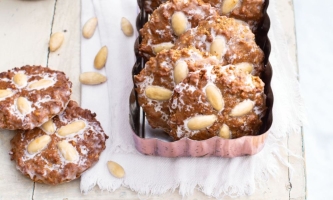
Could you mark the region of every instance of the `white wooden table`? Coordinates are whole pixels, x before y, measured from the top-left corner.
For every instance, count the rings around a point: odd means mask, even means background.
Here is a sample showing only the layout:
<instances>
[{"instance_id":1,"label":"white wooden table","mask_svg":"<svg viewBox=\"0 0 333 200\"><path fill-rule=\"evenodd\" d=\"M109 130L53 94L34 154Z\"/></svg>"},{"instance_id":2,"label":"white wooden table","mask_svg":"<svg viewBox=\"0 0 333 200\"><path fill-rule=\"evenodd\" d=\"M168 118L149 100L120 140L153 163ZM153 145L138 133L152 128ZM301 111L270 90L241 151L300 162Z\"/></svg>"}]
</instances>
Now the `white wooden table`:
<instances>
[{"instance_id":1,"label":"white wooden table","mask_svg":"<svg viewBox=\"0 0 333 200\"><path fill-rule=\"evenodd\" d=\"M0 0L0 71L4 71L15 67L19 67L27 64L34 65L50 66L51 68L63 71L68 75L73 83L73 93L72 98L80 103L80 84L78 80L78 76L80 72L80 7L80 0L41 0L37 1L9 0ZM11 161L8 153L10 150L10 140L14 134L12 131L0 130L0 200L25 199L29 200L60 199L66 200L81 199L134 199L145 198L126 188L121 188L111 193L95 188L86 195L80 194L79 180L57 186L51 186L34 183L29 179L24 177L15 167L15 163ZM290 169L281 165L281 173L275 178L268 181L266 185L256 190L255 194L249 197L244 197L240 199L266 200L268 199L295 200L306 199L306 182L305 161L297 159L287 154L283 156L288 159L294 169L293 175L291 179ZM289 43L293 60L296 64L296 47L294 25L293 5L291 0L280 0L284 7L285 18L281 19L288 33ZM304 156L303 137L301 133L297 133L292 135L284 141L291 150L298 155ZM51 34L59 31L63 31L65 35L65 42L59 50L55 52L49 52L48 47L48 42ZM182 199L177 192L170 193L159 196L150 196L149 199ZM183 199L208 199L205 195L196 190L193 195Z\"/></svg>"}]
</instances>

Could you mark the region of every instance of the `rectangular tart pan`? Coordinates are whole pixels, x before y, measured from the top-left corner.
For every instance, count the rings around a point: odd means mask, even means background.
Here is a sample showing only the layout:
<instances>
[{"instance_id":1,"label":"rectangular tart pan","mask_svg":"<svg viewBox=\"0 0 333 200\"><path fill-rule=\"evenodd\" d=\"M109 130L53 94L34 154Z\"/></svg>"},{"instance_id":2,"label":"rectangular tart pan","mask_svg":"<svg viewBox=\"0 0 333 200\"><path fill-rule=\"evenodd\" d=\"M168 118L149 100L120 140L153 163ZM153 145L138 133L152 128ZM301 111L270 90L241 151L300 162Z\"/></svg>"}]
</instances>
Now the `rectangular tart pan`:
<instances>
[{"instance_id":1,"label":"rectangular tart pan","mask_svg":"<svg viewBox=\"0 0 333 200\"><path fill-rule=\"evenodd\" d=\"M262 119L263 123L257 136L245 136L234 139L226 139L216 136L206 140L198 141L192 140L187 138L183 138L177 141L172 141L171 137L161 130L153 130L145 119L145 115L141 107L139 106L134 84L134 86L129 98L129 114L130 122L133 132L132 134L135 142L135 147L141 154L166 157L202 157L206 156L225 157L229 158L233 157L253 155L261 151L265 144L265 141L268 135L268 132L272 124L273 93L271 88L272 68L269 59L271 48L270 41L267 35L270 27L270 20L267 11L269 0L265 0L263 19L256 34L256 41L263 51L264 51L265 57L264 61L265 69L260 78L262 79L265 84L264 91L266 95L266 102L267 110L265 115ZM138 0L138 4L141 10L137 18L136 25L138 32L148 20L149 14L143 6L149 4L149 0ZM145 59L140 56L138 52L138 47L141 40L140 35L135 42L135 47L136 61L132 70L132 78L139 73L145 66Z\"/></svg>"}]
</instances>

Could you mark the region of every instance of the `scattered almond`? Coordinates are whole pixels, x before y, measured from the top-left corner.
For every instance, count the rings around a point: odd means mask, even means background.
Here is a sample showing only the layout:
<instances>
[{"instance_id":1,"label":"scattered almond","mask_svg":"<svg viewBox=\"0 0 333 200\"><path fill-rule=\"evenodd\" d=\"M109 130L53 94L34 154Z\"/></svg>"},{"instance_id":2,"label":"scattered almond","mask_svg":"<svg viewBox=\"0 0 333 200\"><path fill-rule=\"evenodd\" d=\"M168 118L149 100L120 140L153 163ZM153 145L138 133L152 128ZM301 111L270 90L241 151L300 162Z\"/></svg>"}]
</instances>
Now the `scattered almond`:
<instances>
[{"instance_id":1,"label":"scattered almond","mask_svg":"<svg viewBox=\"0 0 333 200\"><path fill-rule=\"evenodd\" d=\"M125 176L125 172L122 166L117 163L112 161L108 161L107 164L108 169L109 171L114 177L119 178L123 178Z\"/></svg>"},{"instance_id":2,"label":"scattered almond","mask_svg":"<svg viewBox=\"0 0 333 200\"><path fill-rule=\"evenodd\" d=\"M129 37L130 36L132 36L134 31L133 32L133 27L130 21L124 17L122 17L121 22L121 29L125 35Z\"/></svg>"},{"instance_id":3,"label":"scattered almond","mask_svg":"<svg viewBox=\"0 0 333 200\"><path fill-rule=\"evenodd\" d=\"M155 55L163 50L168 50L170 49L175 45L171 42L163 42L165 43L155 44L157 45L152 45L152 48L153 52Z\"/></svg>"},{"instance_id":4,"label":"scattered almond","mask_svg":"<svg viewBox=\"0 0 333 200\"><path fill-rule=\"evenodd\" d=\"M211 54L216 56L220 61L224 55L226 51L226 41L224 37L223 36L219 36L215 38L211 44L210 48L210 52Z\"/></svg>"},{"instance_id":5,"label":"scattered almond","mask_svg":"<svg viewBox=\"0 0 333 200\"><path fill-rule=\"evenodd\" d=\"M64 33L60 32L55 32L57 33L52 34L50 38L49 45L50 51L53 52L60 48L60 47L62 44L64 40Z\"/></svg>"},{"instance_id":6,"label":"scattered almond","mask_svg":"<svg viewBox=\"0 0 333 200\"><path fill-rule=\"evenodd\" d=\"M29 102L26 98L22 97L19 97L17 100L17 107L20 112L20 113L24 115L29 113L31 110L31 106Z\"/></svg>"},{"instance_id":7,"label":"scattered almond","mask_svg":"<svg viewBox=\"0 0 333 200\"><path fill-rule=\"evenodd\" d=\"M83 72L85 73L81 73L79 79L82 84L91 85L95 85L100 84L106 82L107 79L106 76L103 75L97 72Z\"/></svg>"},{"instance_id":8,"label":"scattered almond","mask_svg":"<svg viewBox=\"0 0 333 200\"><path fill-rule=\"evenodd\" d=\"M95 57L94 62L94 67L97 69L102 69L105 65L107 60L108 54L108 50L107 46L103 46L99 51Z\"/></svg>"},{"instance_id":9,"label":"scattered almond","mask_svg":"<svg viewBox=\"0 0 333 200\"><path fill-rule=\"evenodd\" d=\"M234 66L239 69L240 69L245 72L250 74L253 70L254 67L253 64L246 62L241 62L243 63L239 63Z\"/></svg>"},{"instance_id":10,"label":"scattered almond","mask_svg":"<svg viewBox=\"0 0 333 200\"><path fill-rule=\"evenodd\" d=\"M92 37L95 31L98 21L96 17L92 17L94 18L90 18L85 24L82 29L82 34L84 38L88 39Z\"/></svg>"}]
</instances>

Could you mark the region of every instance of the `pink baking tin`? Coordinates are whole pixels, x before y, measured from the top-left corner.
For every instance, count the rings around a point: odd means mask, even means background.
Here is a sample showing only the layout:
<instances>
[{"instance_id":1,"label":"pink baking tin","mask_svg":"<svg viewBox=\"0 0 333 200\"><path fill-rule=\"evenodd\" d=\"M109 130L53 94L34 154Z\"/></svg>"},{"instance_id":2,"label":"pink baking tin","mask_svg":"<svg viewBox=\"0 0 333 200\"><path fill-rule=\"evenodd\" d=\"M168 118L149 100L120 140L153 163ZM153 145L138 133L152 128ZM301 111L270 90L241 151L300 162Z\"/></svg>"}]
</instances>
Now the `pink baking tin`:
<instances>
[{"instance_id":1,"label":"pink baking tin","mask_svg":"<svg viewBox=\"0 0 333 200\"><path fill-rule=\"evenodd\" d=\"M261 151L265 144L266 139L273 120L272 116L273 100L274 100L271 88L272 68L269 62L269 57L271 49L270 42L267 34L270 27L270 19L266 12L270 0L266 0L265 3L263 20L256 33L256 41L257 43L265 53L265 70L260 78L265 82L265 89L267 110L265 115L263 118L263 124L258 134L254 136L245 136L235 139L224 139L216 136L207 140L197 141L186 138L181 139L177 141L173 141L166 133L160 130L152 129L146 121L144 113L138 104L136 93L134 87L130 95L129 103L130 109L130 122L133 132L132 134L135 142L136 149L141 153L147 155L167 157L204 157L208 156L225 157L233 157L253 155ZM138 74L144 67L146 62L138 53L138 46L141 39L139 35L136 41L135 46L135 51L137 59L132 71L132 76ZM138 31L148 19L149 13L144 9L142 9L138 16L136 26ZM146 5L148 0L138 0L139 7L142 8Z\"/></svg>"}]
</instances>

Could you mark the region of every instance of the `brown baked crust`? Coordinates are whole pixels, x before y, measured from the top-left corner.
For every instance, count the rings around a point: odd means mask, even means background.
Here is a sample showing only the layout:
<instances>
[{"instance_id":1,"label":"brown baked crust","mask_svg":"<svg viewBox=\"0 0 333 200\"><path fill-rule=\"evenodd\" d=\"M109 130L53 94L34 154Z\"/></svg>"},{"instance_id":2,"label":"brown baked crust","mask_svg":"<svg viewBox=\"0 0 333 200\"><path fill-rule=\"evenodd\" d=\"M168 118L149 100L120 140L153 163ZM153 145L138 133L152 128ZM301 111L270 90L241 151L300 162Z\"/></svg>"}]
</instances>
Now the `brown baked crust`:
<instances>
[{"instance_id":1,"label":"brown baked crust","mask_svg":"<svg viewBox=\"0 0 333 200\"><path fill-rule=\"evenodd\" d=\"M148 60L151 56L155 56L151 46L154 45L169 42L174 43L178 37L174 34L171 25L171 17L176 11L180 11L184 13L187 18L189 23L187 28L189 29L197 26L199 22L209 16L213 16L218 15L217 11L209 4L202 2L202 0L190 0L186 1L180 0L171 0L159 6L152 14L149 20L140 31L141 37L142 35L142 40L140 44L139 49L140 54Z\"/></svg>"},{"instance_id":2,"label":"brown baked crust","mask_svg":"<svg viewBox=\"0 0 333 200\"><path fill-rule=\"evenodd\" d=\"M70 98L72 84L63 72L52 70L50 68L38 66L24 66L20 68L15 68L9 71L0 73L0 90L12 90L13 95L0 99L0 128L13 130L20 129L31 129L39 126L64 110ZM20 113L16 106L16 102L19 97L25 97L31 104L31 112L24 115ZM46 88L38 89L28 89L29 84L44 78L54 81L54 84ZM23 87L18 87L13 80L14 75L18 73L24 73L28 78L28 84Z\"/></svg>"},{"instance_id":3,"label":"brown baked crust","mask_svg":"<svg viewBox=\"0 0 333 200\"><path fill-rule=\"evenodd\" d=\"M159 86L173 91L175 85L174 76L174 68L177 62L181 60L187 62L188 71L192 72L202 68L208 64L217 64L218 60L214 56L210 56L209 54L201 52L193 48L189 49L185 48L180 50L166 50L161 52L155 57L151 57L149 61L146 64L144 69L139 74L134 77L135 83L137 87L136 90L138 94L138 101L140 105L146 113L146 117L148 121L152 128L160 128L168 132L170 129L168 124L169 118L169 104L168 100L163 101L153 100L148 98L145 94L145 89L149 86Z\"/></svg>"},{"instance_id":4,"label":"brown baked crust","mask_svg":"<svg viewBox=\"0 0 333 200\"><path fill-rule=\"evenodd\" d=\"M189 30L183 34L178 39L175 44L174 49L180 49L192 46L202 51L206 52L210 52L210 47L213 41L217 37L223 37L226 42L226 47L224 56L222 56L221 61L222 65L232 64L236 64L246 62L253 64L254 68L252 74L255 75L260 75L264 68L264 54L260 47L256 44L254 35L249 28L241 23L234 19L223 16L213 16L199 23L198 27Z\"/></svg>"},{"instance_id":5,"label":"brown baked crust","mask_svg":"<svg viewBox=\"0 0 333 200\"><path fill-rule=\"evenodd\" d=\"M239 5L234 8L230 13L222 14L221 8L224 1L225 0L203 0L204 2L209 3L217 9L220 14L226 16L241 20L249 24L252 31L255 33L263 17L264 0L244 0L240 1Z\"/></svg>"},{"instance_id":6,"label":"brown baked crust","mask_svg":"<svg viewBox=\"0 0 333 200\"><path fill-rule=\"evenodd\" d=\"M207 67L192 73L181 83L176 86L172 97L170 101L170 119L169 124L171 129L170 134L175 140L185 137L195 140L204 140L219 135L220 128L225 124L229 127L232 139L247 135L256 135L262 123L261 118L264 114L266 108L265 103L264 84L259 77L253 76L242 71L231 65L223 66L217 65L215 66ZM212 84L218 87L224 99L224 109L218 111L212 107L207 98L205 87ZM191 130L186 126L189 119L199 115L213 115L217 116L217 120L209 127L198 130ZM250 112L245 115L237 117L230 116L230 112L236 105L245 100L250 100L254 102L254 107Z\"/></svg>"},{"instance_id":7,"label":"brown baked crust","mask_svg":"<svg viewBox=\"0 0 333 200\"><path fill-rule=\"evenodd\" d=\"M48 133L52 140L43 151L32 155L27 152L27 147L29 143L37 137L44 135L48 135L40 128L36 128L24 131L20 130L11 141L11 159L16 162L18 170L31 179L36 182L44 183L54 185L73 180L79 177L86 170L98 161L100 154L105 148L105 141L108 137L104 132L100 124L95 118L96 114L88 110L80 108L75 101L70 101L64 112L60 115L55 116L52 120L57 129L71 122L79 119L84 121L87 125L85 131L67 136L60 136L56 133ZM70 162L64 159L57 147L57 141L66 140L73 145L79 154L79 159L74 162Z\"/></svg>"}]
</instances>

